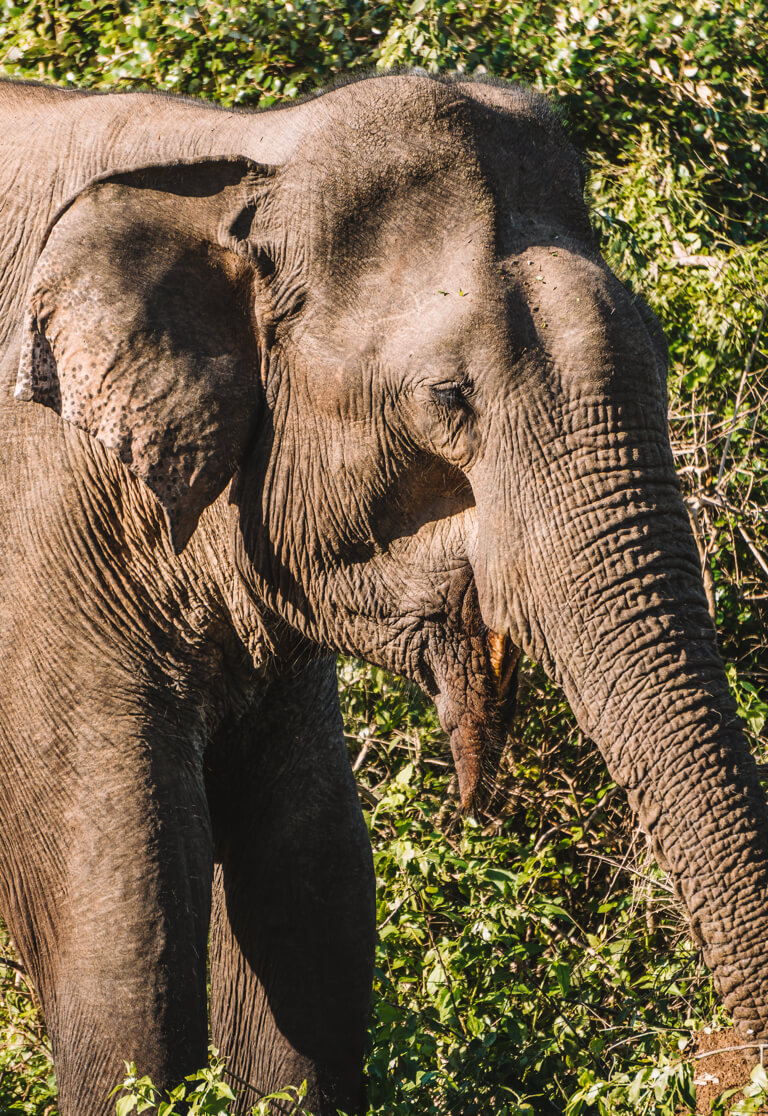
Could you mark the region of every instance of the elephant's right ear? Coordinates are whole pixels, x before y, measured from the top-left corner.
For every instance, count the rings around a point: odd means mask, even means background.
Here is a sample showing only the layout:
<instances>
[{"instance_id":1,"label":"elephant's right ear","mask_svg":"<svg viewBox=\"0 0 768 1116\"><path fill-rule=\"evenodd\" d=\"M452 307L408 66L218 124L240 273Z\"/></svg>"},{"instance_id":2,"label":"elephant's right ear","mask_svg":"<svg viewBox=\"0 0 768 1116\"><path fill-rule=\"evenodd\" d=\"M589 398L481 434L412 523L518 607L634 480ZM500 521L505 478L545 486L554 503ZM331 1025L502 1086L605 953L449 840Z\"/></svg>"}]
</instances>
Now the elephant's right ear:
<instances>
[{"instance_id":1,"label":"elephant's right ear","mask_svg":"<svg viewBox=\"0 0 768 1116\"><path fill-rule=\"evenodd\" d=\"M114 175L91 184L64 207L50 227L30 285L16 397L44 404L112 450L153 492L163 508L176 552L184 548L204 508L220 494L237 468L258 418L262 394L260 372L268 332L264 257L249 248L247 238L258 196L268 187L270 172L246 160L205 160Z\"/></svg>"}]
</instances>

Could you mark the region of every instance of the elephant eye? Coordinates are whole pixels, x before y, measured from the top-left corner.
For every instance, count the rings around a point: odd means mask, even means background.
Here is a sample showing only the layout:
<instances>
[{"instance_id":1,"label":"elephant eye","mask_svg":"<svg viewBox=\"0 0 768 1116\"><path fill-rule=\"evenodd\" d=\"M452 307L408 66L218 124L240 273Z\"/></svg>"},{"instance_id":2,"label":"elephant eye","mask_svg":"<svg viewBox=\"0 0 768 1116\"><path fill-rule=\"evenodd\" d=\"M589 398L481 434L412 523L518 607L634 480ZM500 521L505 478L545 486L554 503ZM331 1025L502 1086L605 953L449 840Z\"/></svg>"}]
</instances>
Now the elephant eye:
<instances>
[{"instance_id":1,"label":"elephant eye","mask_svg":"<svg viewBox=\"0 0 768 1116\"><path fill-rule=\"evenodd\" d=\"M455 410L464 406L471 392L471 385L468 381L464 382L451 381L443 384L433 385L430 389L431 400L442 409Z\"/></svg>"}]
</instances>

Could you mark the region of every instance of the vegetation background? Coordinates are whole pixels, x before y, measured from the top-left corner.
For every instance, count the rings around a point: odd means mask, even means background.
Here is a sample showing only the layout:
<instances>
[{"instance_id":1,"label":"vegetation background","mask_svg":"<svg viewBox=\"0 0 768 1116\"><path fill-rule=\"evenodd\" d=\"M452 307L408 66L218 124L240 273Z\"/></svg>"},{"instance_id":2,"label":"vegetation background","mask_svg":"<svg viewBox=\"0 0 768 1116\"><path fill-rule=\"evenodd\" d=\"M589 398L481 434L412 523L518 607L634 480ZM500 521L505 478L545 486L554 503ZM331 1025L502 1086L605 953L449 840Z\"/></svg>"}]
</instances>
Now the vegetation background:
<instances>
[{"instance_id":1,"label":"vegetation background","mask_svg":"<svg viewBox=\"0 0 768 1116\"><path fill-rule=\"evenodd\" d=\"M545 90L588 160L593 222L608 261L628 285L643 292L666 326L671 352L671 428L679 469L731 683L760 761L766 761L768 706L768 407L768 167L768 11L763 0L572 0L486 0L195 2L184 0L63 0L19 6L0 0L0 71L7 76L98 88L154 88L262 108L316 88L341 73L403 65L494 74ZM350 748L367 811L376 860L380 935L369 1062L370 1116L417 1114L668 1113L691 1111L693 1069L682 1059L693 1028L724 1025L697 950L691 945L668 883L649 857L643 838L590 742L581 738L562 699L532 664L525 664L518 721L491 809L480 819L457 822L448 754L431 706L407 686L359 663L342 662L340 680ZM54 1114L55 1088L46 1040L7 935L0 938L0 1113ZM224 1112L228 1102L215 1071L187 1086L197 1091L194 1111ZM756 1111L760 1097L742 1099L733 1112Z\"/></svg>"}]
</instances>

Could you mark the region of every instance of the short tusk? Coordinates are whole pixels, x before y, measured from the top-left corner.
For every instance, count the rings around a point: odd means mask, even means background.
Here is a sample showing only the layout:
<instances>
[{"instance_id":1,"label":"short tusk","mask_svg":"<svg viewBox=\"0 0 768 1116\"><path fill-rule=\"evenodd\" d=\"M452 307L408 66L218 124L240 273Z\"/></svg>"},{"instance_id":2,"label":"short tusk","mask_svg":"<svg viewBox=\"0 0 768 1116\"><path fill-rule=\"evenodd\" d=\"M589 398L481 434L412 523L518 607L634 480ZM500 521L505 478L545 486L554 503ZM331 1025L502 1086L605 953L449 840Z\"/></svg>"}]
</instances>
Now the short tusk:
<instances>
[{"instance_id":1,"label":"short tusk","mask_svg":"<svg viewBox=\"0 0 768 1116\"><path fill-rule=\"evenodd\" d=\"M501 681L505 654L510 641L507 636L500 635L491 629L488 636L488 641L491 669L498 687Z\"/></svg>"},{"instance_id":2,"label":"short tusk","mask_svg":"<svg viewBox=\"0 0 768 1116\"><path fill-rule=\"evenodd\" d=\"M519 650L514 646L506 635L501 635L492 630L488 634L488 642L491 671L496 682L497 694L500 699L504 698L509 689L514 671L520 656Z\"/></svg>"}]
</instances>

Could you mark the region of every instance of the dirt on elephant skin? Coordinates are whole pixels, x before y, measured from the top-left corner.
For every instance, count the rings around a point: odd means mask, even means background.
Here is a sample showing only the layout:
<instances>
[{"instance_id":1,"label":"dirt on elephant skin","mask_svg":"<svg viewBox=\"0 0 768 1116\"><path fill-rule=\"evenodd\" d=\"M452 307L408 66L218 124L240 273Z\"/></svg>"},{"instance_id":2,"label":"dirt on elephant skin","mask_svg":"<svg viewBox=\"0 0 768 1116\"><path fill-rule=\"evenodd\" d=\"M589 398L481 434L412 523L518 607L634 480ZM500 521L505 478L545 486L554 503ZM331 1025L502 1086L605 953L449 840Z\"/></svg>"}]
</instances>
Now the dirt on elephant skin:
<instances>
[{"instance_id":1,"label":"dirt on elephant skin","mask_svg":"<svg viewBox=\"0 0 768 1116\"><path fill-rule=\"evenodd\" d=\"M694 1036L695 1044L690 1056L693 1062L697 1114L711 1113L712 1103L726 1091L750 1084L750 1076L755 1065L762 1061L768 1071L768 1043L762 1047L756 1042L745 1042L743 1035L730 1030L715 1032L700 1031ZM728 1099L725 1108L726 1113L743 1097L739 1091ZM768 1113L768 1106L763 1105L755 1112Z\"/></svg>"}]
</instances>

